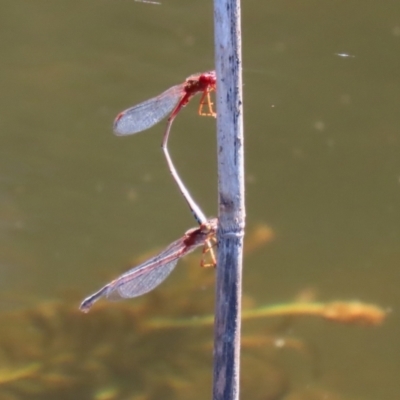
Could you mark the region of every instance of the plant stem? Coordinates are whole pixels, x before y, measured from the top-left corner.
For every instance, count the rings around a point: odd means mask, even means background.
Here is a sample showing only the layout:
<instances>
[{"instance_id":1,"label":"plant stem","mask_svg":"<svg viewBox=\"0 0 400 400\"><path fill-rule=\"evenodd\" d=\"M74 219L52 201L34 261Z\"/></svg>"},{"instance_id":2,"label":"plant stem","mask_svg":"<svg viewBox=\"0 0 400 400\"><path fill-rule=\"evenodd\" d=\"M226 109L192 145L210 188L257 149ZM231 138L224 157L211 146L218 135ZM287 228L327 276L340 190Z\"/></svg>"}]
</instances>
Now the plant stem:
<instances>
[{"instance_id":1,"label":"plant stem","mask_svg":"<svg viewBox=\"0 0 400 400\"><path fill-rule=\"evenodd\" d=\"M240 0L214 0L215 50L217 82L217 131L219 199L218 255L217 266L216 299L214 333L214 353L213 400L238 400L239 396L240 335L241 319L242 260L245 219L244 196L243 118L242 105L242 78L240 12Z\"/></svg>"}]
</instances>

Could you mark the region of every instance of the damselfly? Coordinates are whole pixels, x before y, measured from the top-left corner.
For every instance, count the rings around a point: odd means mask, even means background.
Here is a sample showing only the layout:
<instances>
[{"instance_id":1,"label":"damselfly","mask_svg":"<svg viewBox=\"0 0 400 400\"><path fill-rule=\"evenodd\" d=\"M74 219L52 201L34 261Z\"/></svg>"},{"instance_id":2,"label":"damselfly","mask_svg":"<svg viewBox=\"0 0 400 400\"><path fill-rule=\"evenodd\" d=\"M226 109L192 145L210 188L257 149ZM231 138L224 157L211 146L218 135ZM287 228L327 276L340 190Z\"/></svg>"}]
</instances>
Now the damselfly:
<instances>
[{"instance_id":1,"label":"damselfly","mask_svg":"<svg viewBox=\"0 0 400 400\"><path fill-rule=\"evenodd\" d=\"M211 262L207 264L202 260L202 266L215 266L216 262L214 252L211 243L215 243L215 239L218 222L217 219L210 219L198 227L188 230L182 237L175 241L160 253L141 264L133 268L85 299L80 306L81 311L88 312L94 303L102 297L115 300L123 298L132 298L142 295L151 291L165 280L175 267L180 258L193 251L200 246L204 246L203 253L210 252Z\"/></svg>"},{"instance_id":2,"label":"damselfly","mask_svg":"<svg viewBox=\"0 0 400 400\"><path fill-rule=\"evenodd\" d=\"M147 129L158 123L169 114L165 131L163 136L162 145L169 169L180 190L187 202L196 220L199 224L207 223L207 219L200 208L193 199L177 173L168 151L167 145L170 131L173 121L181 109L186 106L192 97L198 93L202 94L200 101L199 114L216 117L210 97L210 93L216 90L216 76L215 71L206 72L195 74L189 77L181 84L174 86L157 96L119 113L114 122L114 134L122 136L133 134ZM206 104L208 111L203 113L203 108Z\"/></svg>"}]
</instances>

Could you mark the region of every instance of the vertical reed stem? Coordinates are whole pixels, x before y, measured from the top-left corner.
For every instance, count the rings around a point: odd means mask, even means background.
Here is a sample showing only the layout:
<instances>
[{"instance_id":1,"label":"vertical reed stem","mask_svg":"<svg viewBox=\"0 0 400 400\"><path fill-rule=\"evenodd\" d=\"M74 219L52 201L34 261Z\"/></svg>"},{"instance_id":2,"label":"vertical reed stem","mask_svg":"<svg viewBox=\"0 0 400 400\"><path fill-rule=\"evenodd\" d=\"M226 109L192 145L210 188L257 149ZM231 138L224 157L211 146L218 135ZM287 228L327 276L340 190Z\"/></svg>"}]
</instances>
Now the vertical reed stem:
<instances>
[{"instance_id":1,"label":"vertical reed stem","mask_svg":"<svg viewBox=\"0 0 400 400\"><path fill-rule=\"evenodd\" d=\"M242 99L242 77L240 11L240 0L214 0L215 47L217 82L217 137L218 159L219 204L218 251L214 346L213 400L238 400L239 396L240 334L241 320L242 254L245 221L244 190L243 122Z\"/></svg>"}]
</instances>

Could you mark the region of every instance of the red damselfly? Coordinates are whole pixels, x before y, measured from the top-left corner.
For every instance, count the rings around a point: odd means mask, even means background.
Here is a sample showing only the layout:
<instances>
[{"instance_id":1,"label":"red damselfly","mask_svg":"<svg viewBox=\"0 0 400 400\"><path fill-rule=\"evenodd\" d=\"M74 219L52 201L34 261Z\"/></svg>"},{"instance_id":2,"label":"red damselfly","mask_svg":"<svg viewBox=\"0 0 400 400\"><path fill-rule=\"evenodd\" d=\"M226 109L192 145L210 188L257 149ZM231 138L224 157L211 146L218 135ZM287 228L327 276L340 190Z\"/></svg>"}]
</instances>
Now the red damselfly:
<instances>
[{"instance_id":1,"label":"red damselfly","mask_svg":"<svg viewBox=\"0 0 400 400\"><path fill-rule=\"evenodd\" d=\"M195 250L198 247L203 246L203 253L210 252L212 263L206 264L202 261L202 266L215 266L216 262L214 253L211 242L215 242L216 231L218 223L216 219L210 219L198 227L190 229L180 238L171 244L160 253L141 264L133 268L116 279L104 286L100 290L86 298L80 305L80 310L87 313L94 303L102 297L115 300L123 298L131 298L139 296L149 292L159 285L165 280L175 267L180 258Z\"/></svg>"},{"instance_id":2,"label":"red damselfly","mask_svg":"<svg viewBox=\"0 0 400 400\"><path fill-rule=\"evenodd\" d=\"M130 135L147 129L158 123L169 114L162 142L162 146L167 162L170 171L180 190L187 202L196 220L199 224L203 224L207 222L207 218L193 199L177 173L168 151L167 144L172 123L179 112L190 100L196 93L201 93L199 112L200 115L216 116L210 96L211 92L216 90L216 75L214 70L202 73L194 74L187 78L184 83L174 86L157 96L119 113L114 122L114 134L121 136ZM204 105L208 108L208 112L203 112Z\"/></svg>"}]
</instances>

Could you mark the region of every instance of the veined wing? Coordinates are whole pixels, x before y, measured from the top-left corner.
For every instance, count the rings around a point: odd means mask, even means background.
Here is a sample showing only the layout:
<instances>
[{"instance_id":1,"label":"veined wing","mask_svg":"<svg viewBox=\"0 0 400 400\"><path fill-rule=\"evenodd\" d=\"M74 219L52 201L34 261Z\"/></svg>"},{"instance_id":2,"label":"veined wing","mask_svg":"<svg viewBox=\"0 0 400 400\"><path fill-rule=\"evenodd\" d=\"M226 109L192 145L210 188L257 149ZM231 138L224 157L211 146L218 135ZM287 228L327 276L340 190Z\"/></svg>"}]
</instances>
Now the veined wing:
<instances>
[{"instance_id":1,"label":"veined wing","mask_svg":"<svg viewBox=\"0 0 400 400\"><path fill-rule=\"evenodd\" d=\"M136 133L147 129L156 124L170 114L184 94L183 91L184 83L170 88L158 96L141 103L122 112L117 116L114 122L114 133L117 135L122 136Z\"/></svg>"},{"instance_id":2,"label":"veined wing","mask_svg":"<svg viewBox=\"0 0 400 400\"><path fill-rule=\"evenodd\" d=\"M164 281L176 266L179 258L177 257L166 264L152 265L146 269L141 266L136 267L126 273L113 281L109 283L93 294L84 299L80 306L80 310L84 312L88 312L95 302L104 296L111 300L118 300L122 298L132 298L147 293L152 290Z\"/></svg>"},{"instance_id":3,"label":"veined wing","mask_svg":"<svg viewBox=\"0 0 400 400\"><path fill-rule=\"evenodd\" d=\"M152 290L164 281L172 271L181 257L191 252L198 247L204 244L208 237L216 228L216 220L210 220L210 225L205 232L203 226L191 229L186 232L184 236L175 241L160 253L141 264L133 268L116 279L109 283L93 294L88 297L81 303L80 308L83 312L87 312L97 300L104 296L112 300L136 297L146 293Z\"/></svg>"},{"instance_id":4,"label":"veined wing","mask_svg":"<svg viewBox=\"0 0 400 400\"><path fill-rule=\"evenodd\" d=\"M141 264L133 268L103 287L98 291L88 297L81 302L80 309L84 312L88 312L94 303L102 297L106 297L111 300L117 300L123 298L130 298L139 296L150 291L163 282L173 270L181 256L187 253L188 249L186 249L184 241L185 235L171 244L160 253Z\"/></svg>"},{"instance_id":5,"label":"veined wing","mask_svg":"<svg viewBox=\"0 0 400 400\"><path fill-rule=\"evenodd\" d=\"M157 265L155 264L148 267L137 267L121 276L110 284L106 294L107 298L111 300L117 300L123 298L130 298L137 297L149 292L162 283L169 275L175 267L179 259L177 258L167 263Z\"/></svg>"}]
</instances>

